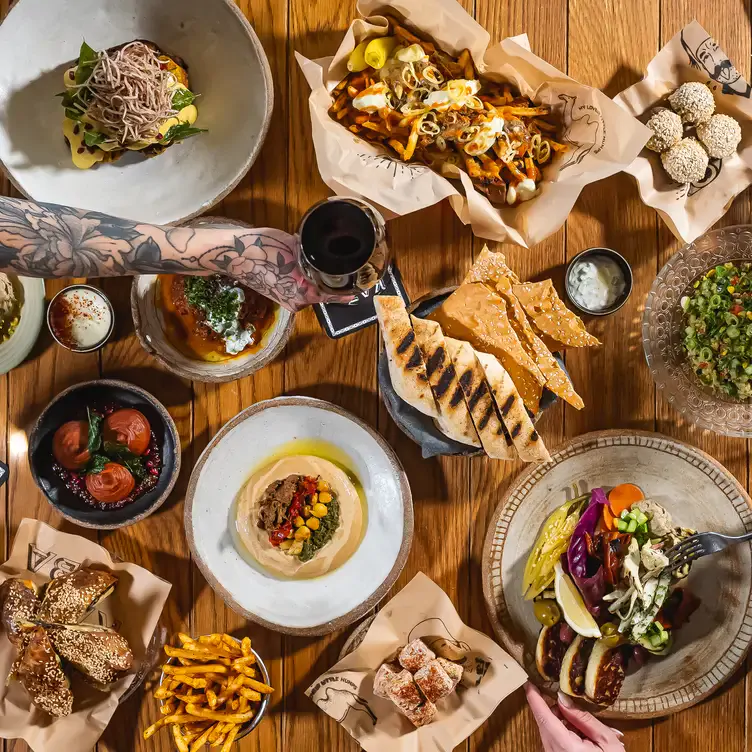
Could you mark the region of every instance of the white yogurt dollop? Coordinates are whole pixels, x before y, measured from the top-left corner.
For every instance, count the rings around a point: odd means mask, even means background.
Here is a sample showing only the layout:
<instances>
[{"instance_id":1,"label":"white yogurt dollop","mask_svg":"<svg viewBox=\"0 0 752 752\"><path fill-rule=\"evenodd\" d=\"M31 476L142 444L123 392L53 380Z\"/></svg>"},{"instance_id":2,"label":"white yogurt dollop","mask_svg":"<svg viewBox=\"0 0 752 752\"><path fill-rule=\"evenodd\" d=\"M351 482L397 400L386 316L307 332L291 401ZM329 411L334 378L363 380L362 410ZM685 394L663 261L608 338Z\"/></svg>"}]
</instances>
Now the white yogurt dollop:
<instances>
[{"instance_id":1,"label":"white yogurt dollop","mask_svg":"<svg viewBox=\"0 0 752 752\"><path fill-rule=\"evenodd\" d=\"M582 308L593 311L601 311L609 308L622 296L626 288L626 282L623 271L617 262L607 256L597 255L592 255L575 264L569 274L569 285L573 301Z\"/></svg>"}]
</instances>

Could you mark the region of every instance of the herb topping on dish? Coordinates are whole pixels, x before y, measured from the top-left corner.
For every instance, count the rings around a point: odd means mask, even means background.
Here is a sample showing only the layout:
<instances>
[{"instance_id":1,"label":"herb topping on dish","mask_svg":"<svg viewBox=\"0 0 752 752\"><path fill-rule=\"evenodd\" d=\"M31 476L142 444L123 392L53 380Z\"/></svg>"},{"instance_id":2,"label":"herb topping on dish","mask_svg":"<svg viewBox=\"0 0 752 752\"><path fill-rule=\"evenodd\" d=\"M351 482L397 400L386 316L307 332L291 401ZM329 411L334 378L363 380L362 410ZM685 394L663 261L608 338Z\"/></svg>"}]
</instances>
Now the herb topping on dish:
<instances>
[{"instance_id":1,"label":"herb topping on dish","mask_svg":"<svg viewBox=\"0 0 752 752\"><path fill-rule=\"evenodd\" d=\"M683 297L681 303L685 318L685 328L683 346L693 370L702 383L715 390L740 399L752 397L752 297L752 263L735 264L730 262L711 269L700 279L695 282L692 294Z\"/></svg>"}]
</instances>

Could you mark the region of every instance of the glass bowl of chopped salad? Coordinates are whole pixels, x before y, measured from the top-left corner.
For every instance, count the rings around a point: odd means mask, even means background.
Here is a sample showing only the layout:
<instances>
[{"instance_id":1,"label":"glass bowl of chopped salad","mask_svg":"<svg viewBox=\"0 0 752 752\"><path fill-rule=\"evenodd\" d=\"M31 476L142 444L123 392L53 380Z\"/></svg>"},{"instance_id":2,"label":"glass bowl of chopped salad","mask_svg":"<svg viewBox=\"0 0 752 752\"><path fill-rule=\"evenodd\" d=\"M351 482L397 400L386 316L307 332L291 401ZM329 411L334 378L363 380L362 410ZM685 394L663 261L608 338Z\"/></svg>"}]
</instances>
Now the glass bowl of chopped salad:
<instances>
[{"instance_id":1,"label":"glass bowl of chopped salad","mask_svg":"<svg viewBox=\"0 0 752 752\"><path fill-rule=\"evenodd\" d=\"M681 249L665 265L656 278L647 299L642 328L643 348L654 380L668 402L688 420L703 428L728 436L752 437L752 225L730 227L709 232Z\"/></svg>"}]
</instances>

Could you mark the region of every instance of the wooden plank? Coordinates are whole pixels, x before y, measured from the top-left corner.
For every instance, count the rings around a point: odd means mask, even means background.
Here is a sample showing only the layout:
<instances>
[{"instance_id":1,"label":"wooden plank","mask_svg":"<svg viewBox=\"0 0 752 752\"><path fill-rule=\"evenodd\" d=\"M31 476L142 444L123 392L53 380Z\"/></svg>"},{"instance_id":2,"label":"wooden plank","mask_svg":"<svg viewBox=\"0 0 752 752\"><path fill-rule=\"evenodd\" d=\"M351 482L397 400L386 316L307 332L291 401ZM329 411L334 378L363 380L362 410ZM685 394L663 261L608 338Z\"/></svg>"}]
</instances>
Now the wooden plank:
<instances>
[{"instance_id":1,"label":"wooden plank","mask_svg":"<svg viewBox=\"0 0 752 752\"><path fill-rule=\"evenodd\" d=\"M341 40L345 29L356 14L354 0L324 0L316 3L315 13L307 0L289 0L289 55L288 148L290 157L287 176L288 186L289 228L293 228L307 207L331 194L319 178L312 142L308 104L309 89L294 60L293 49L311 58L332 54ZM376 425L377 403L375 392L375 358L376 334L373 327L337 341L329 340L320 328L312 311L308 310L297 316L294 342L288 349L285 374L285 392L322 398L336 403L351 411L372 425ZM302 693L317 676L336 662L342 635L317 639L285 638L285 721L283 725L283 748L300 752L357 750L358 746L341 727L314 706Z\"/></svg>"},{"instance_id":2,"label":"wooden plank","mask_svg":"<svg viewBox=\"0 0 752 752\"><path fill-rule=\"evenodd\" d=\"M533 52L565 72L567 68L567 0L549 0L539 3L514 0L500 4L494 0L477 0L476 15L478 22L490 32L492 43L509 36L527 33ZM521 471L523 464L479 460L471 464L471 545L469 575L471 625L493 636L487 616L482 591L482 551L488 526L499 499L509 484ZM491 717L472 737L469 749L481 752L511 749L536 749L539 742L537 727L527 707L523 692L519 691L503 703ZM558 276L565 258L565 234L563 228L550 238L530 249L507 245L498 248L505 253L512 268L524 279ZM552 449L563 441L564 409L559 403L541 419L538 428L547 445ZM475 238L476 253L482 241Z\"/></svg>"},{"instance_id":3,"label":"wooden plank","mask_svg":"<svg viewBox=\"0 0 752 752\"><path fill-rule=\"evenodd\" d=\"M726 687L698 706L655 723L655 749L667 752L691 752L708 749L716 749L733 752L747 748L745 721L745 707L749 708L745 696L745 679L740 671ZM661 44L665 44L688 22L695 17L720 44L743 75L748 79L750 72L749 0L722 6L697 0L661 0ZM678 416L659 392L657 396L658 430L698 446L726 466L742 484L748 485L749 456L747 442L741 439L727 438L696 429ZM746 191L735 202L718 226L748 222L752 203ZM659 240L659 268L681 245L661 222Z\"/></svg>"},{"instance_id":4,"label":"wooden plank","mask_svg":"<svg viewBox=\"0 0 752 752\"><path fill-rule=\"evenodd\" d=\"M216 209L211 212L260 226L285 227L287 218L286 199L287 160L285 156L287 144L287 39L287 3L275 5L255 0L239 0L238 4L253 25L268 55L275 83L275 106L271 127L263 151L250 173L236 190ZM195 565L192 569L194 600L190 630L196 635L219 631L233 634L238 637L249 635L270 672L272 685L277 689L266 719L254 733L244 738L236 747L241 752L280 751L283 716L282 657L282 637L245 620L227 607L208 585ZM191 463L192 467L208 441L224 423L244 408L256 402L279 395L283 391L284 362L281 356L277 362L250 377L232 383L217 385L195 383L194 388L194 418Z\"/></svg>"},{"instance_id":5,"label":"wooden plank","mask_svg":"<svg viewBox=\"0 0 752 752\"><path fill-rule=\"evenodd\" d=\"M605 344L596 351L568 353L567 364L574 382L579 388L587 407L579 413L568 408L565 417L566 435L572 437L595 429L624 427L654 429L654 385L644 365L639 336L639 323L644 299L655 274L656 240L656 215L642 204L632 179L623 174L585 188L567 224L567 259L588 247L603 245L614 248L628 259L634 272L634 290L628 303L616 314L588 323L591 330ZM607 3L596 0L571 0L569 7L569 75L579 81L603 89L610 97L637 81L658 47L659 0L617 0ZM616 724L626 732L625 743L630 752L653 750L651 723Z\"/></svg>"}]
</instances>

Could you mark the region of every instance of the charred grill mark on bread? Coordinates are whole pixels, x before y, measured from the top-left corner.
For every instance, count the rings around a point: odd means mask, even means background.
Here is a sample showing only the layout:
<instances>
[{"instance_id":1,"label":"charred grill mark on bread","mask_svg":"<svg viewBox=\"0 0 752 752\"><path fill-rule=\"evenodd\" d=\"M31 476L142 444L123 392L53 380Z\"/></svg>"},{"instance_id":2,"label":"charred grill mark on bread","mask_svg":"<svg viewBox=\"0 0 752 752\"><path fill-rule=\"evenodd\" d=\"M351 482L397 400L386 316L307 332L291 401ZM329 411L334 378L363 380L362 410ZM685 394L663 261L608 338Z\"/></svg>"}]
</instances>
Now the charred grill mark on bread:
<instances>
[{"instance_id":1,"label":"charred grill mark on bread","mask_svg":"<svg viewBox=\"0 0 752 752\"><path fill-rule=\"evenodd\" d=\"M509 395L506 401L502 404L501 409L502 414L505 418L514 405L515 399L515 395Z\"/></svg>"},{"instance_id":2,"label":"charred grill mark on bread","mask_svg":"<svg viewBox=\"0 0 752 752\"><path fill-rule=\"evenodd\" d=\"M396 349L397 353L401 354L405 353L410 346L414 343L415 337L413 330L411 329L403 338L398 345Z\"/></svg>"},{"instance_id":3,"label":"charred grill mark on bread","mask_svg":"<svg viewBox=\"0 0 752 752\"><path fill-rule=\"evenodd\" d=\"M451 408L456 408L464 399L463 391L459 383L456 387L451 399L450 404Z\"/></svg>"},{"instance_id":4,"label":"charred grill mark on bread","mask_svg":"<svg viewBox=\"0 0 752 752\"><path fill-rule=\"evenodd\" d=\"M422 358L420 352L417 346L415 346L411 355L407 363L407 367L411 369L417 368L422 364ZM424 374L420 374L419 377L425 379Z\"/></svg>"},{"instance_id":5,"label":"charred grill mark on bread","mask_svg":"<svg viewBox=\"0 0 752 752\"><path fill-rule=\"evenodd\" d=\"M456 372L452 363L449 363L444 369L438 382L434 389L437 398L441 400L449 389L456 378Z\"/></svg>"},{"instance_id":6,"label":"charred grill mark on bread","mask_svg":"<svg viewBox=\"0 0 752 752\"><path fill-rule=\"evenodd\" d=\"M438 347L429 358L426 365L427 374L429 379L436 370L443 367L446 355L445 351L443 347Z\"/></svg>"}]
</instances>

